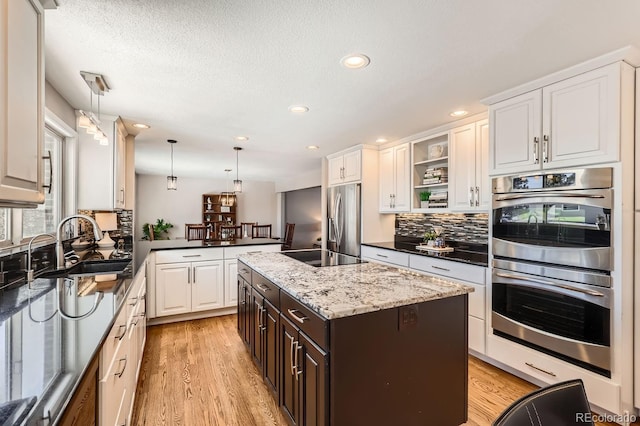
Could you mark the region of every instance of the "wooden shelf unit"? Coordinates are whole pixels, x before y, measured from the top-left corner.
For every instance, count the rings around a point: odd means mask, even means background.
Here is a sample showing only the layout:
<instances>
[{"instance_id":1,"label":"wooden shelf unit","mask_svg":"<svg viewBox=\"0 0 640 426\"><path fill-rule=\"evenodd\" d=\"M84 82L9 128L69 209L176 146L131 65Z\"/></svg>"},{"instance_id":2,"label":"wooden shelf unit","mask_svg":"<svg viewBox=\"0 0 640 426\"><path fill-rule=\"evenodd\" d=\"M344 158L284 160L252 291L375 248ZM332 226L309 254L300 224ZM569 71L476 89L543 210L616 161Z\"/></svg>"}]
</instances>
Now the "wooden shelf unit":
<instances>
[{"instance_id":1,"label":"wooden shelf unit","mask_svg":"<svg viewBox=\"0 0 640 426\"><path fill-rule=\"evenodd\" d=\"M202 194L202 222L211 230L206 234L205 241L219 241L223 240L221 233L221 226L226 225L236 225L236 220L237 199L234 195L232 205L226 205L222 203L225 199L225 195L218 193Z\"/></svg>"}]
</instances>

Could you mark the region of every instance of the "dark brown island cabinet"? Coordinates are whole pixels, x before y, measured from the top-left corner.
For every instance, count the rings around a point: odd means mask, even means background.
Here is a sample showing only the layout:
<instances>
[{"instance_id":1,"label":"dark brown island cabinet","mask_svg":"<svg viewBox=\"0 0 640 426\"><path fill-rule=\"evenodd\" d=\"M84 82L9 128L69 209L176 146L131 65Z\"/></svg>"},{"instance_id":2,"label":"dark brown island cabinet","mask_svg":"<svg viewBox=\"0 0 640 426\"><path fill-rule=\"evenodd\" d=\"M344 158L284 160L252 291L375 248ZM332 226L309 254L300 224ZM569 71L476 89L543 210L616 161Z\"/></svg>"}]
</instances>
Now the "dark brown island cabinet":
<instances>
[{"instance_id":1,"label":"dark brown island cabinet","mask_svg":"<svg viewBox=\"0 0 640 426\"><path fill-rule=\"evenodd\" d=\"M290 425L314 426L439 425L459 425L467 421L467 294L328 320L324 318L244 263L238 262L238 331Z\"/></svg>"}]
</instances>

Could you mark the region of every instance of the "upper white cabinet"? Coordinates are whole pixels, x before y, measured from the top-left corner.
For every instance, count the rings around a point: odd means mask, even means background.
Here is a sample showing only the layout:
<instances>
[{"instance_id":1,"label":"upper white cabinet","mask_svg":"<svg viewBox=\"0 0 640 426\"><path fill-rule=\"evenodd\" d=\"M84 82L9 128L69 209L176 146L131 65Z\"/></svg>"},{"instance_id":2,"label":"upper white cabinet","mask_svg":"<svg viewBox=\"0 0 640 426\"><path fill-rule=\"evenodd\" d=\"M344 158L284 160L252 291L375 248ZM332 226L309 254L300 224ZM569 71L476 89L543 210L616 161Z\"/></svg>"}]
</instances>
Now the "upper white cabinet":
<instances>
[{"instance_id":1,"label":"upper white cabinet","mask_svg":"<svg viewBox=\"0 0 640 426\"><path fill-rule=\"evenodd\" d=\"M380 212L385 213L407 212L410 211L410 173L411 169L410 158L410 143L400 145L385 149L379 152Z\"/></svg>"},{"instance_id":2,"label":"upper white cabinet","mask_svg":"<svg viewBox=\"0 0 640 426\"><path fill-rule=\"evenodd\" d=\"M634 81L634 68L623 62L617 62L543 87L490 105L490 174L517 173L549 168L569 167L619 161L621 126L624 115L633 114L633 99L625 93L632 93Z\"/></svg>"},{"instance_id":3,"label":"upper white cabinet","mask_svg":"<svg viewBox=\"0 0 640 426\"><path fill-rule=\"evenodd\" d=\"M105 133L109 141L108 145L102 145L89 134L81 130L79 134L79 158L78 209L109 210L125 208L132 209L133 205L128 201L134 198L127 196L128 192L133 191L133 180L127 178L127 172L132 173L134 166L133 161L128 156L127 145L133 142L127 140L128 134L120 118L110 119L102 118L101 128Z\"/></svg>"},{"instance_id":4,"label":"upper white cabinet","mask_svg":"<svg viewBox=\"0 0 640 426\"><path fill-rule=\"evenodd\" d=\"M43 8L38 0L0 0L0 68L2 77L0 81L0 156L0 204L11 205L16 207L27 206L35 207L39 203L44 203L42 151L44 132L44 22Z\"/></svg>"},{"instance_id":5,"label":"upper white cabinet","mask_svg":"<svg viewBox=\"0 0 640 426\"><path fill-rule=\"evenodd\" d=\"M449 143L450 155L450 166L451 176L449 184L450 200L450 208L454 210L475 211L475 210L488 211L490 204L490 184L488 170L489 138L488 120L487 119L456 128L451 130Z\"/></svg>"},{"instance_id":6,"label":"upper white cabinet","mask_svg":"<svg viewBox=\"0 0 640 426\"><path fill-rule=\"evenodd\" d=\"M328 182L330 186L359 181L361 180L362 172L362 161L361 150L350 151L350 152L335 154L327 157L328 159Z\"/></svg>"}]
</instances>

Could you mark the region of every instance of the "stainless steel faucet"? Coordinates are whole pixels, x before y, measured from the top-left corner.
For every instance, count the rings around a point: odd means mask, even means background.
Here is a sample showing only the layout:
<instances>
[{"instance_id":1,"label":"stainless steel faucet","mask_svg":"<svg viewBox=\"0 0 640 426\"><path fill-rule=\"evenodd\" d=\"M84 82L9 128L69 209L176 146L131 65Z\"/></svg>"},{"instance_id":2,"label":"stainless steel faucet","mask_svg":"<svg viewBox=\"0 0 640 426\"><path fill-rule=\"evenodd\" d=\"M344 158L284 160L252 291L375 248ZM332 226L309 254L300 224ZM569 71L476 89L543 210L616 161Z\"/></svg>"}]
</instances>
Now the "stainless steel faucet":
<instances>
[{"instance_id":1,"label":"stainless steel faucet","mask_svg":"<svg viewBox=\"0 0 640 426\"><path fill-rule=\"evenodd\" d=\"M57 238L53 235L48 233L42 233L36 235L31 238L28 245L27 256L27 283L30 285L34 278L34 271L32 267L32 246L33 242L42 237L48 237L52 239Z\"/></svg>"},{"instance_id":2,"label":"stainless steel faucet","mask_svg":"<svg viewBox=\"0 0 640 426\"><path fill-rule=\"evenodd\" d=\"M88 221L92 224L93 228L95 241L98 241L102 239L102 232L99 227L96 221L91 217L86 215L80 214L76 214L67 217L61 220L57 227L56 238L56 251L57 269L64 269L65 265L65 261L64 252L62 241L62 228L65 222L72 219L84 219Z\"/></svg>"}]
</instances>

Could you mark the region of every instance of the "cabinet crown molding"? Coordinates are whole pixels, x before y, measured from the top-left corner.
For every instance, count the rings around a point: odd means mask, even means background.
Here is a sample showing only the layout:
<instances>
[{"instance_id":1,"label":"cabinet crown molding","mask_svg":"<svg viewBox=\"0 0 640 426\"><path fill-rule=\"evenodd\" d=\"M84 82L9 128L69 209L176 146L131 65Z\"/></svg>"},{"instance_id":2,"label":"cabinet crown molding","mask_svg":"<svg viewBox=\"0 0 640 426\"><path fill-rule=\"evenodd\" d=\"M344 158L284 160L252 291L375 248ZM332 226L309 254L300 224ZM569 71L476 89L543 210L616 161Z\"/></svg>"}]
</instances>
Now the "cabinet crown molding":
<instances>
[{"instance_id":1,"label":"cabinet crown molding","mask_svg":"<svg viewBox=\"0 0 640 426\"><path fill-rule=\"evenodd\" d=\"M634 46L629 45L597 57L542 77L528 82L480 100L480 102L486 105L490 105L557 82L613 63L620 62L624 62L636 68L640 66L640 49Z\"/></svg>"}]
</instances>

